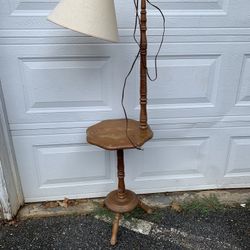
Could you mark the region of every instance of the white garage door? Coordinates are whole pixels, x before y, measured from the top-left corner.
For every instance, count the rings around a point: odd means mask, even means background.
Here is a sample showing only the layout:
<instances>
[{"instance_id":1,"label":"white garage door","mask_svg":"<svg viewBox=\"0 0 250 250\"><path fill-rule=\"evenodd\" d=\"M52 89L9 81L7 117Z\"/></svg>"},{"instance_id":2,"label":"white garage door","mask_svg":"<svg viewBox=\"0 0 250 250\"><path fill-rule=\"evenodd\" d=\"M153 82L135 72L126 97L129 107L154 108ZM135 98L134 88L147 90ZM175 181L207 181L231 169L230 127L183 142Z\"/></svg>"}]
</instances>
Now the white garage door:
<instances>
[{"instance_id":1,"label":"white garage door","mask_svg":"<svg viewBox=\"0 0 250 250\"><path fill-rule=\"evenodd\" d=\"M85 137L86 128L99 120L123 117L120 100L123 80L137 51L132 39L133 19L133 0L115 0L118 14L119 32L121 37L119 44L110 44L63 29L47 21L46 17L59 0L0 0L0 75L24 193L27 202L72 197L92 197L105 195L116 186L116 169L115 154L87 144ZM143 151L131 150L126 151L126 174L127 186L140 193L215 188L250 187L250 0L151 0L161 7L167 18L167 35L159 60L159 80L155 83L149 83L149 121L154 131L154 139L146 144ZM153 69L153 59L161 33L161 19L157 12L149 6L149 67ZM127 92L127 111L133 119L138 117L138 66L129 81Z\"/></svg>"}]
</instances>

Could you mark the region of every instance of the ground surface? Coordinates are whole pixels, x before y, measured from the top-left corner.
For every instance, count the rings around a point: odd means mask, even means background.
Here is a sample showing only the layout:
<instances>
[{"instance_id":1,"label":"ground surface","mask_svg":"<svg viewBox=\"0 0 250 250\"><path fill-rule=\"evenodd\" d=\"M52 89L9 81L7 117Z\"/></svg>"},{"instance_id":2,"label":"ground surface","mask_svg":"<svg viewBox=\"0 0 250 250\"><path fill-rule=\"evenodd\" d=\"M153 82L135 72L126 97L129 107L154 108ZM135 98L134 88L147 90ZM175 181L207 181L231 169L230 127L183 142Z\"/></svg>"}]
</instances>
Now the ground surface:
<instances>
[{"instance_id":1,"label":"ground surface","mask_svg":"<svg viewBox=\"0 0 250 250\"><path fill-rule=\"evenodd\" d=\"M114 247L110 247L109 242L111 231L111 224L94 218L94 215L82 216L70 216L45 218L22 221L14 225L4 224L0 225L0 249L86 249L141 249L145 250L150 249L232 249L249 249L250 243L250 212L249 208L231 208L207 213L197 212L178 212L167 209L159 211L151 216L138 213L132 217L138 217L150 225L150 229L148 233L143 234L121 226L118 236L119 243ZM132 219L128 217L128 222Z\"/></svg>"}]
</instances>

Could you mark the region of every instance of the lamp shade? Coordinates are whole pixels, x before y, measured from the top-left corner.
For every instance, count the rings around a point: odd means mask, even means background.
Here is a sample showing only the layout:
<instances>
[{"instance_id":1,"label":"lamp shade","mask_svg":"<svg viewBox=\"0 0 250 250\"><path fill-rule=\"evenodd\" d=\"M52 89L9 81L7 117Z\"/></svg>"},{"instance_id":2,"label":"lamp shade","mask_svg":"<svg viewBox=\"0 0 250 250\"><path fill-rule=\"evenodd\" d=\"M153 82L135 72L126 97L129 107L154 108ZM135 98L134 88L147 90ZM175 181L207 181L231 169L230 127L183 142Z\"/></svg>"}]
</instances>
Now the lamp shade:
<instances>
[{"instance_id":1,"label":"lamp shade","mask_svg":"<svg viewBox=\"0 0 250 250\"><path fill-rule=\"evenodd\" d=\"M115 11L114 0L61 0L56 7L48 17L48 20L67 28L82 33L105 40L116 42L118 41L118 34L116 16Z\"/></svg>"}]
</instances>

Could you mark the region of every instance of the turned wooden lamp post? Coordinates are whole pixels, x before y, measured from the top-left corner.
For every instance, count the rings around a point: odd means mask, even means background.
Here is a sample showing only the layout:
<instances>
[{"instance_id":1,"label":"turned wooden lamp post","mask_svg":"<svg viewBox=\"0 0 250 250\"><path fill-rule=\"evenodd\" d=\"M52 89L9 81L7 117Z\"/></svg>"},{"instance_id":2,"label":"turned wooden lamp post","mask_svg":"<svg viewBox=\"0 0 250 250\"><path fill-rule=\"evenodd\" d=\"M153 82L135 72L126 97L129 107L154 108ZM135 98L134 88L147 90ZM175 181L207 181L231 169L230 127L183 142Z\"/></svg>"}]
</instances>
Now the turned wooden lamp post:
<instances>
[{"instance_id":1,"label":"turned wooden lamp post","mask_svg":"<svg viewBox=\"0 0 250 250\"><path fill-rule=\"evenodd\" d=\"M122 213L128 212L132 211L135 207L139 206L149 213L153 211L140 200L135 193L125 188L124 173L124 149L131 149L136 147L140 147L147 141L153 137L153 133L147 123L147 37L146 33L147 27L146 4L146 0L141 0L140 33L140 117L139 121L128 119L106 120L92 126L87 129L87 141L91 144L95 145L107 150L117 150L118 182L118 189L109 193L105 200L105 206L116 214L113 224L111 243L112 245L116 244L120 217ZM49 20L64 27L92 36L117 43L118 38L118 34L114 4L114 0L62 0L48 17Z\"/></svg>"}]
</instances>

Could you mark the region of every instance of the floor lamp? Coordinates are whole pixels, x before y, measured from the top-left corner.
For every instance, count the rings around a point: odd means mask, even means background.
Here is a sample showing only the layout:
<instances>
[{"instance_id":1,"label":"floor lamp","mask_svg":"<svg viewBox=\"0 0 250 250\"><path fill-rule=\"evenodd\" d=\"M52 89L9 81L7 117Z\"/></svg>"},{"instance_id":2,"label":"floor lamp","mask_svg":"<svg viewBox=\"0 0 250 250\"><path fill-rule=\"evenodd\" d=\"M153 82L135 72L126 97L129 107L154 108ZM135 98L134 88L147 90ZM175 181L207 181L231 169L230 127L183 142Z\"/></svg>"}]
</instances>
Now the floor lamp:
<instances>
[{"instance_id":1,"label":"floor lamp","mask_svg":"<svg viewBox=\"0 0 250 250\"><path fill-rule=\"evenodd\" d=\"M136 8L136 20L139 19L140 33L139 51L138 56L140 55L140 117L139 121L128 119L124 119L106 120L92 126L87 129L87 141L91 144L98 146L106 150L116 150L117 154L118 182L118 189L109 193L104 202L106 207L115 213L115 217L112 230L111 244L115 245L117 241L117 234L119 226L119 222L122 213L129 212L139 206L147 212L151 213L152 209L142 202L135 193L125 188L124 155L124 149L138 148L153 137L153 133L147 122L147 79L148 75L147 68L147 21L146 8L147 0L140 0L141 13L139 18L138 11L138 0L134 0ZM118 35L116 17L115 13L114 0L62 0L47 18L51 21L64 27L95 37L113 42L118 42Z\"/></svg>"}]
</instances>

